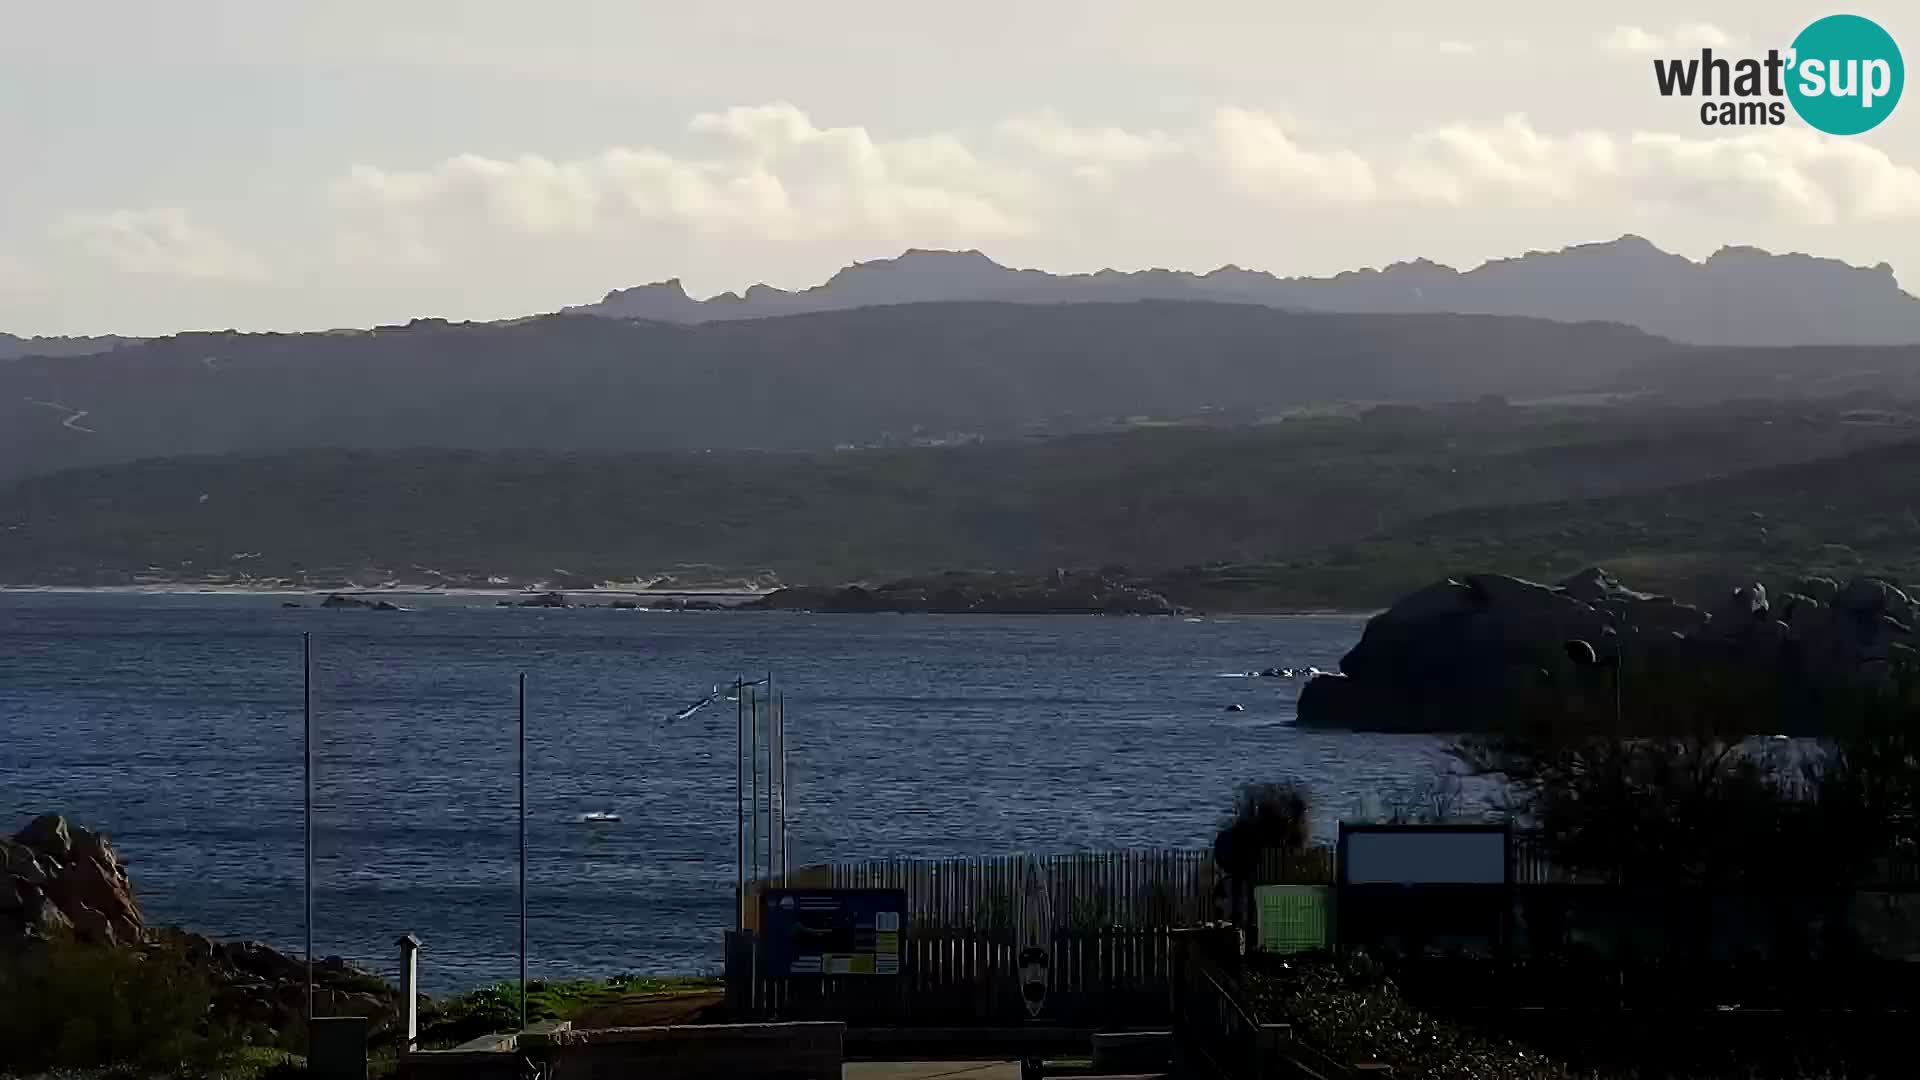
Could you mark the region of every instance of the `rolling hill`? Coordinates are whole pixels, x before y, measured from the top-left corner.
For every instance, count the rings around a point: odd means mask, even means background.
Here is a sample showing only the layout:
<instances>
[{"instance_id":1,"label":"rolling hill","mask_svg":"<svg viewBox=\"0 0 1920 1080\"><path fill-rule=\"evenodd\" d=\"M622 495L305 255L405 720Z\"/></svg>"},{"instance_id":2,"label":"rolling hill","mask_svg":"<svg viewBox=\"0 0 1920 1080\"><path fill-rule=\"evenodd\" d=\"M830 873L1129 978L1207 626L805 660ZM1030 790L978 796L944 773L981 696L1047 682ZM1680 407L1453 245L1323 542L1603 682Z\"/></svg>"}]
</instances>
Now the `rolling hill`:
<instances>
[{"instance_id":1,"label":"rolling hill","mask_svg":"<svg viewBox=\"0 0 1920 1080\"><path fill-rule=\"evenodd\" d=\"M476 584L493 575L527 583L564 577L629 580L662 574L775 575L790 582L835 583L966 568L1030 572L1121 563L1207 607L1367 606L1422 583L1443 568L1530 569L1603 559L1724 555L1734 569L1773 549L1735 545L1752 509L1775 515L1779 559L1806 557L1824 543L1852 543L1876 559L1905 509L1888 501L1920 479L1854 471L1908 460L1920 421L1910 417L1867 423L1840 411L1773 405L1686 410L1532 409L1479 405L1423 410L1378 410L1356 419L1303 420L1247 429L1180 428L943 448L797 453L566 454L518 451L327 451L155 460L33 477L0 492L0 583L121 584L142 580L293 580L314 586L382 580ZM1823 517L1822 485L1834 487L1835 518Z\"/></svg>"},{"instance_id":2,"label":"rolling hill","mask_svg":"<svg viewBox=\"0 0 1920 1080\"><path fill-rule=\"evenodd\" d=\"M1143 300L1139 303L1036 305L981 303L904 305L691 326L561 315L501 324L453 324L430 320L366 331L289 334L194 333L133 344L98 355L0 360L0 479L68 467L191 454L262 453L302 448L623 451L675 449L790 449L1104 428L1133 418L1245 420L1331 400L1446 401L1488 394L1547 395L1588 389L1673 352L1672 344L1624 327L1477 316L1301 314L1248 305Z\"/></svg>"}]
</instances>

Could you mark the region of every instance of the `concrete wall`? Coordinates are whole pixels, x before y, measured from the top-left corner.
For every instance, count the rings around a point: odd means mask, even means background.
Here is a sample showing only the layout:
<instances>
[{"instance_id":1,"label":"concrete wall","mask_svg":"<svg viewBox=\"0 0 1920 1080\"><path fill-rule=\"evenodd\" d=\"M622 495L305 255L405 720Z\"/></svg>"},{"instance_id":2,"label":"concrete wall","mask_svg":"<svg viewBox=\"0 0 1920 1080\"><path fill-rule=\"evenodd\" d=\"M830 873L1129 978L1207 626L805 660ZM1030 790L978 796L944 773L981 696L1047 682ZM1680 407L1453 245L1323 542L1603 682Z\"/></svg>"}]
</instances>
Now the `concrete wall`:
<instances>
[{"instance_id":1,"label":"concrete wall","mask_svg":"<svg viewBox=\"0 0 1920 1080\"><path fill-rule=\"evenodd\" d=\"M402 1077L447 1080L457 1076L488 1080L518 1079L522 1060L549 1066L551 1075L599 1080L646 1076L650 1080L733 1080L736 1076L777 1080L840 1080L844 1053L845 1025L838 1023L781 1023L622 1028L525 1033L494 1050L463 1050L409 1053L402 1061Z\"/></svg>"}]
</instances>

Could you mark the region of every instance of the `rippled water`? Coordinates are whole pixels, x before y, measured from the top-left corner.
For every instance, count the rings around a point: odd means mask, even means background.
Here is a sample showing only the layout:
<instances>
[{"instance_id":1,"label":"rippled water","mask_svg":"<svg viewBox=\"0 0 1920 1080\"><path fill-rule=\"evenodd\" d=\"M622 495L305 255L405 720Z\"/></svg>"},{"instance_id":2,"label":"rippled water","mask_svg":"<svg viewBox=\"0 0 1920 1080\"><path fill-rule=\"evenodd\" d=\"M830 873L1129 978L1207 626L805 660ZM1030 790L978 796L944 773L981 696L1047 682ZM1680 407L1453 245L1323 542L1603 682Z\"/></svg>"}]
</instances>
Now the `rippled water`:
<instances>
[{"instance_id":1,"label":"rippled water","mask_svg":"<svg viewBox=\"0 0 1920 1080\"><path fill-rule=\"evenodd\" d=\"M792 864L881 855L955 855L1205 843L1236 782L1294 776L1314 787L1326 829L1365 792L1392 788L1433 770L1441 743L1429 737L1307 732L1291 728L1295 683L1221 675L1278 664L1332 667L1360 633L1359 617L1148 618L860 616L513 610L439 597L410 612L283 610L271 596L0 593L0 820L10 832L38 812L59 812L115 835L150 919L297 950L302 939L301 633L313 632L317 845L316 950L392 968L390 942L408 930L423 937L422 982L441 991L508 977L517 970L516 675L529 676L530 966L537 975L715 970L735 875L734 707L720 703L676 724L669 715L735 674L772 672L787 700ZM580 813L618 811L620 825L579 825Z\"/></svg>"}]
</instances>

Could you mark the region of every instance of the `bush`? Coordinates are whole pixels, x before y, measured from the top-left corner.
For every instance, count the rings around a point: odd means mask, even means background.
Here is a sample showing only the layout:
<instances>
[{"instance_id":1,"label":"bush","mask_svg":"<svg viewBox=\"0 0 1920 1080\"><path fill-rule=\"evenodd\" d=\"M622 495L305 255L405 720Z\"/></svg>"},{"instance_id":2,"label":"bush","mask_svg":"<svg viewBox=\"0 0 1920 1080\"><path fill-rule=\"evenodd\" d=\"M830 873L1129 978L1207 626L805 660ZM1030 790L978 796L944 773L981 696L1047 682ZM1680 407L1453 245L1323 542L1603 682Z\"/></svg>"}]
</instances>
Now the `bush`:
<instances>
[{"instance_id":1,"label":"bush","mask_svg":"<svg viewBox=\"0 0 1920 1080\"><path fill-rule=\"evenodd\" d=\"M1310 799L1305 787L1292 782L1243 784L1235 792L1233 808L1215 837L1213 851L1216 863L1231 876L1249 879L1258 867L1263 852L1270 850L1304 851L1310 842Z\"/></svg>"},{"instance_id":2,"label":"bush","mask_svg":"<svg viewBox=\"0 0 1920 1080\"><path fill-rule=\"evenodd\" d=\"M164 952L144 953L67 941L34 941L0 954L0 1072L129 1065L173 1071L218 1057L232 1042L210 1019L211 986L180 957Z\"/></svg>"}]
</instances>

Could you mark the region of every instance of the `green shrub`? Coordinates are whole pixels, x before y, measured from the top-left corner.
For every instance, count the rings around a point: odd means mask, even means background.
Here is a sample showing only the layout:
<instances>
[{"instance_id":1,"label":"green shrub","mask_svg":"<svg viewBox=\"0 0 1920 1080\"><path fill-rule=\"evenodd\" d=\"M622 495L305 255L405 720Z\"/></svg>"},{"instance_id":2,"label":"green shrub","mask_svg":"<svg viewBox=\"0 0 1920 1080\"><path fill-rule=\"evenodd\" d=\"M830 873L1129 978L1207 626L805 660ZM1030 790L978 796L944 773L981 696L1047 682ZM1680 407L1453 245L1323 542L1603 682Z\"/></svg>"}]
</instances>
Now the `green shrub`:
<instances>
[{"instance_id":1,"label":"green shrub","mask_svg":"<svg viewBox=\"0 0 1920 1080\"><path fill-rule=\"evenodd\" d=\"M83 1068L123 1065L174 1070L216 1057L228 1046L224 1031L210 1023L211 986L178 956L160 952L150 954L67 941L35 941L0 953L0 1051L0 1071L30 1072L56 1068Z\"/></svg>"}]
</instances>

